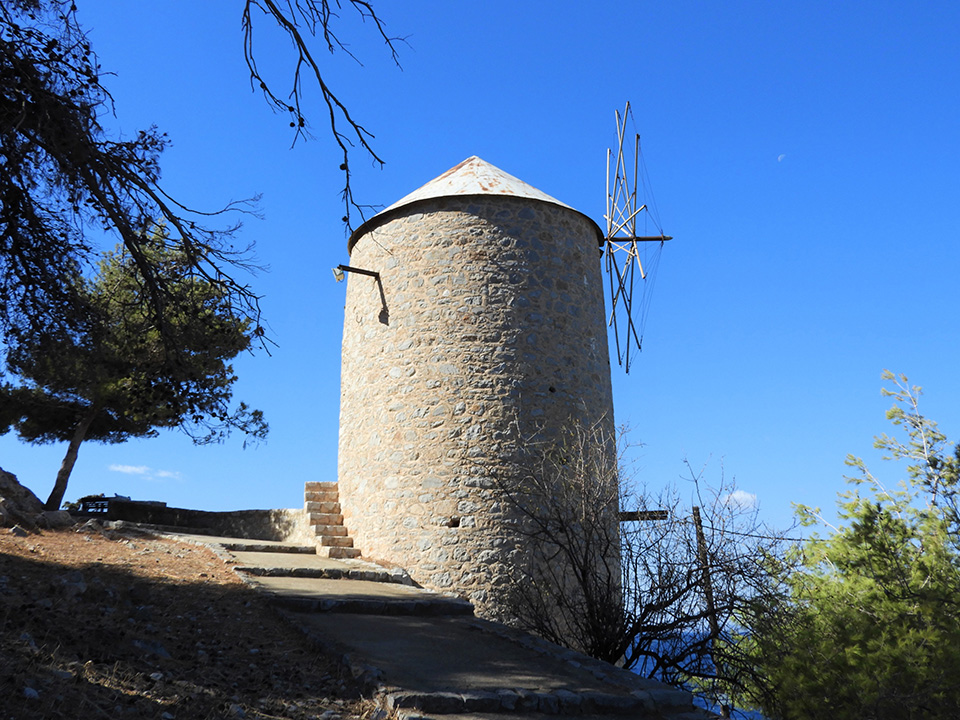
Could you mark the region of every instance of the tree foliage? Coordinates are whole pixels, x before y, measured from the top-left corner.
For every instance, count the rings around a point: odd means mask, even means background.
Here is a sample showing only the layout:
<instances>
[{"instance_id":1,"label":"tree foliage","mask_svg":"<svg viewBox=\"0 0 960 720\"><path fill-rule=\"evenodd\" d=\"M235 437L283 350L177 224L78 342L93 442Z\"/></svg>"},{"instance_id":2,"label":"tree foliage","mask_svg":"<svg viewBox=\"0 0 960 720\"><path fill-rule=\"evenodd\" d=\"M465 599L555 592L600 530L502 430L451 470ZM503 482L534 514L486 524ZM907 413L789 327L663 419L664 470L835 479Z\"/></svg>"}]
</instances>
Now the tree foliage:
<instances>
[{"instance_id":1,"label":"tree foliage","mask_svg":"<svg viewBox=\"0 0 960 720\"><path fill-rule=\"evenodd\" d=\"M895 401L886 418L908 434L906 442L884 434L875 438L875 447L885 452L884 460L906 461L906 478L893 488L872 474L860 457L849 456L846 463L857 472L846 480L853 487L838 496L839 524L822 535L816 533L794 551L802 567L784 575L788 592L779 603L765 609L751 629L755 642L754 657L770 681L764 712L774 718L832 719L955 718L960 716L960 519L958 513L960 455L933 421L920 414L920 387L909 385L906 376L883 372L893 388L882 391ZM800 521L809 526L825 524L816 508L798 507Z\"/></svg>"},{"instance_id":2,"label":"tree foliage","mask_svg":"<svg viewBox=\"0 0 960 720\"><path fill-rule=\"evenodd\" d=\"M57 0L11 0L0 5L0 324L10 346L38 338L54 323L64 328L83 323L86 306L77 293L81 277L99 255L94 237L99 232L115 233L138 268L145 292L141 295L162 327L170 297L167 279L151 263L144 239L151 224L162 221L169 229L165 244L178 250L195 275L215 287L236 314L258 321L259 300L250 287L233 276L248 256L230 245L236 227L208 228L209 213L196 213L168 195L160 185L159 158L168 141L156 128L145 129L129 140L109 139L99 121L111 107L111 97L102 83L102 72L91 46L78 23L74 4Z\"/></svg>"},{"instance_id":3,"label":"tree foliage","mask_svg":"<svg viewBox=\"0 0 960 720\"><path fill-rule=\"evenodd\" d=\"M149 290L139 263L125 249L108 255L102 262L98 276L92 281L80 280L77 295L84 302L87 325L83 334L54 329L9 351L6 362L8 373L19 378L21 383L0 385L0 433L12 427L23 440L34 443L69 441L67 456L47 505L49 510L59 508L79 445L85 440L114 443L133 437L155 436L158 428L180 427L198 444L220 441L235 428L257 439L266 436L267 427L261 413L242 404L232 407L232 386L236 379L229 361L250 347L253 331L250 320L236 315L220 287L194 275L191 262L184 254L168 250L162 233L154 233L153 238L139 243L148 264L165 278L167 297L162 331L142 297Z\"/></svg>"},{"instance_id":4,"label":"tree foliage","mask_svg":"<svg viewBox=\"0 0 960 720\"><path fill-rule=\"evenodd\" d=\"M86 308L77 293L80 278L95 266L101 250L97 238L105 233L119 240L138 268L144 287L143 296L162 332L169 303L174 301L160 268L154 267L143 239L154 222L167 227L166 249L178 252L194 276L215 287L233 315L249 319L259 332L259 298L243 277L252 267L249 247L234 247L237 219L226 219L224 213L251 212L250 202L232 203L214 212L196 210L167 193L160 181L160 158L169 138L153 126L128 139L108 137L100 120L114 108L98 59L77 18L77 6L70 0L7 0L0 4L0 336L8 346L35 340L55 324L63 329L83 325ZM334 31L341 0L246 0L242 7L245 58L254 87L262 91L271 107L289 113L296 138L309 135L303 80L304 74L317 83L329 117L329 128L341 152L344 184L345 220L349 228L351 208L362 209L353 199L348 154L355 143L381 164L370 144L371 134L358 124L332 90L310 45L310 37L321 37L327 50L346 49ZM266 24L278 29L290 39L296 56L289 95L272 89L282 81L262 75L254 50L254 31ZM344 1L374 26L396 60L394 44L371 5L363 0Z\"/></svg>"}]
</instances>

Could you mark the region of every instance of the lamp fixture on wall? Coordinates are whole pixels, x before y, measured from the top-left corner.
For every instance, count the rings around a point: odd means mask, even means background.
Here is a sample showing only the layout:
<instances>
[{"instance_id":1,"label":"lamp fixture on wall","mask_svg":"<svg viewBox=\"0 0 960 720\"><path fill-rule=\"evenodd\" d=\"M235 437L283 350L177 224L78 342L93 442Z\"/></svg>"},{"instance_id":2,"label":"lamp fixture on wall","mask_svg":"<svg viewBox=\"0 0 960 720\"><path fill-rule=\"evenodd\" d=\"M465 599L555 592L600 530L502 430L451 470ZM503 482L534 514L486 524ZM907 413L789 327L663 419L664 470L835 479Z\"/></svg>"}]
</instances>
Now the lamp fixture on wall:
<instances>
[{"instance_id":1,"label":"lamp fixture on wall","mask_svg":"<svg viewBox=\"0 0 960 720\"><path fill-rule=\"evenodd\" d=\"M337 283L344 280L345 274L347 272L357 273L373 277L379 280L379 272L362 269L341 264L331 270Z\"/></svg>"}]
</instances>

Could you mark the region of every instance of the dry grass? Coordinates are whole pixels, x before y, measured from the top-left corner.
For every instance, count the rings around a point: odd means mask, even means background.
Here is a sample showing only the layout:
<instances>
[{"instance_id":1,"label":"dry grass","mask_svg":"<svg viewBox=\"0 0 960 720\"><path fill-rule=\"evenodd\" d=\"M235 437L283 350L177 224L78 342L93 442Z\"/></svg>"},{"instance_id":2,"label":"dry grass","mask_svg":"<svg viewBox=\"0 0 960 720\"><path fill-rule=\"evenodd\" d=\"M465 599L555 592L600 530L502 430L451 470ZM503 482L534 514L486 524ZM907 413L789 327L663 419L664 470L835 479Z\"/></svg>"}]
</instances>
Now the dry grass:
<instances>
[{"instance_id":1,"label":"dry grass","mask_svg":"<svg viewBox=\"0 0 960 720\"><path fill-rule=\"evenodd\" d=\"M250 590L208 549L154 537L60 531L16 537L1 530L0 545L0 720L47 718L119 718L165 720L222 718L361 719L374 714L371 703L359 700L354 686L341 675L340 668L276 615L259 595Z\"/></svg>"}]
</instances>

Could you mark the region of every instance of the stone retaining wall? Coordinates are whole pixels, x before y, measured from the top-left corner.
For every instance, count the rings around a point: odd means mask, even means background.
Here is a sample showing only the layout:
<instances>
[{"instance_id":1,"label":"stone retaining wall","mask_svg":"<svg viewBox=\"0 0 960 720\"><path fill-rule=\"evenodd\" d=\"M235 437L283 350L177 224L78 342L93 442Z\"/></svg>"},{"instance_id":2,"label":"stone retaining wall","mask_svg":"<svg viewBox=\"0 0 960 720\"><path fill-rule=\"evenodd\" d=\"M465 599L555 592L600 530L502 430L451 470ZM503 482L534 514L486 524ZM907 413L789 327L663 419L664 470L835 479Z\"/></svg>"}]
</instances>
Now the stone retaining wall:
<instances>
[{"instance_id":1,"label":"stone retaining wall","mask_svg":"<svg viewBox=\"0 0 960 720\"><path fill-rule=\"evenodd\" d=\"M300 509L248 510L217 512L168 507L122 500L110 499L106 520L121 520L166 526L208 530L215 534L229 537L296 542L309 545L315 544L304 511Z\"/></svg>"}]
</instances>

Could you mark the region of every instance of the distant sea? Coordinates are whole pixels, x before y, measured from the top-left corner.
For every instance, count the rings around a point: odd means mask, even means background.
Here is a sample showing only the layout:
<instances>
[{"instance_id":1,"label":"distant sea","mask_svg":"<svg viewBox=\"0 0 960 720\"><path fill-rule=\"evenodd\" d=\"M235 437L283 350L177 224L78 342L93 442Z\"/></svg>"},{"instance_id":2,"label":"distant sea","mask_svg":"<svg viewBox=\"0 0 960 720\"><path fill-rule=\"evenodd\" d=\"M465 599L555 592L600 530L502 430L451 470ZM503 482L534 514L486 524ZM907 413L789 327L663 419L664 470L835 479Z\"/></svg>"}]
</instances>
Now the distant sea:
<instances>
[{"instance_id":1,"label":"distant sea","mask_svg":"<svg viewBox=\"0 0 960 720\"><path fill-rule=\"evenodd\" d=\"M751 711L733 708L732 717L739 720L767 720L767 718L757 711ZM694 703L698 706L715 713L719 715L720 707L707 702L707 701L694 693ZM642 665L633 669L636 674L646 677L647 673L643 672L643 667Z\"/></svg>"}]
</instances>

